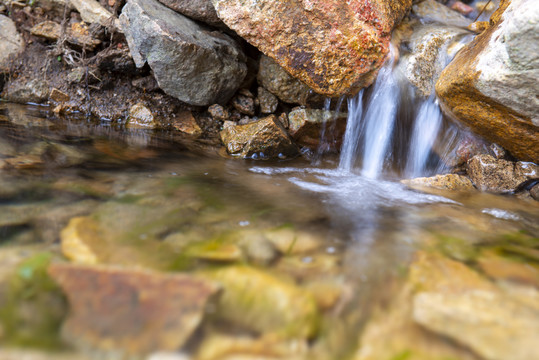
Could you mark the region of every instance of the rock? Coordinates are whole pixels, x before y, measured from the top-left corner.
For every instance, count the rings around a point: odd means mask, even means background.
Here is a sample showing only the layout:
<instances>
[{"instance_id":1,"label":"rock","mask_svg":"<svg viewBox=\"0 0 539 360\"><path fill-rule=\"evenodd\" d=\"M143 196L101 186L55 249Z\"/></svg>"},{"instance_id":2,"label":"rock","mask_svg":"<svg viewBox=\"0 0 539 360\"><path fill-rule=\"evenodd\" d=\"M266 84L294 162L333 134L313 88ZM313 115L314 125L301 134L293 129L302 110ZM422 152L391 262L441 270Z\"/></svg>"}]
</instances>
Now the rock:
<instances>
[{"instance_id":1,"label":"rock","mask_svg":"<svg viewBox=\"0 0 539 360\"><path fill-rule=\"evenodd\" d=\"M221 27L224 25L217 15L213 6L210 0L158 0L163 4L171 9L188 17L196 20L201 21L214 26Z\"/></svg>"},{"instance_id":2,"label":"rock","mask_svg":"<svg viewBox=\"0 0 539 360\"><path fill-rule=\"evenodd\" d=\"M424 0L412 6L412 13L419 17L419 18L425 22L434 22L450 26L465 28L473 21L467 18L448 7L434 0Z\"/></svg>"},{"instance_id":3,"label":"rock","mask_svg":"<svg viewBox=\"0 0 539 360\"><path fill-rule=\"evenodd\" d=\"M153 76L149 75L149 76L144 77L137 79L136 79L131 82L133 86L146 92L149 92L154 91L159 89L157 82Z\"/></svg>"},{"instance_id":4,"label":"rock","mask_svg":"<svg viewBox=\"0 0 539 360\"><path fill-rule=\"evenodd\" d=\"M411 269L410 280L416 287L417 291L413 301L413 317L415 321L430 330L450 338L471 349L482 357L489 360L514 359L532 359L535 353L534 336L539 330L539 305L532 307L523 301L518 301L519 295L506 293L461 263L435 255L422 254Z\"/></svg>"},{"instance_id":5,"label":"rock","mask_svg":"<svg viewBox=\"0 0 539 360\"><path fill-rule=\"evenodd\" d=\"M456 11L465 16L473 12L474 10L474 8L460 1L456 1L451 5L451 9Z\"/></svg>"},{"instance_id":6,"label":"rock","mask_svg":"<svg viewBox=\"0 0 539 360\"><path fill-rule=\"evenodd\" d=\"M260 107L260 112L263 114L271 114L276 111L279 104L277 97L263 87L258 87L258 99Z\"/></svg>"},{"instance_id":7,"label":"rock","mask_svg":"<svg viewBox=\"0 0 539 360\"><path fill-rule=\"evenodd\" d=\"M333 142L335 147L339 148L346 128L347 114L343 113L331 111L315 109L295 108L288 114L289 132L292 137L298 144L315 149L320 145L321 141ZM325 136L331 136L331 139L320 139L325 128L326 129Z\"/></svg>"},{"instance_id":8,"label":"rock","mask_svg":"<svg viewBox=\"0 0 539 360\"><path fill-rule=\"evenodd\" d=\"M466 177L462 175L454 174L446 174L444 175L438 175L431 177L425 177L410 179L402 180L401 182L406 185L413 188L432 187L440 189L453 190L475 190L473 183Z\"/></svg>"},{"instance_id":9,"label":"rock","mask_svg":"<svg viewBox=\"0 0 539 360\"><path fill-rule=\"evenodd\" d=\"M452 117L464 123L481 136L504 147L519 159L539 162L539 99L535 96L539 91L539 60L535 55L539 50L539 8L534 0L514 0L507 8L500 21L479 35L469 44L462 49L442 73L436 85L436 91L441 101L442 108Z\"/></svg>"},{"instance_id":10,"label":"rock","mask_svg":"<svg viewBox=\"0 0 539 360\"><path fill-rule=\"evenodd\" d=\"M493 251L483 251L477 261L478 264L481 270L489 277L499 281L508 281L533 286L539 289L539 266L531 262L528 263L516 260L511 258L498 255Z\"/></svg>"},{"instance_id":11,"label":"rock","mask_svg":"<svg viewBox=\"0 0 539 360\"><path fill-rule=\"evenodd\" d=\"M438 155L445 165L453 168L464 165L469 159L476 155L485 154L491 154L494 152L489 148L489 144L485 141L472 133L453 124L446 128L444 137L435 143L433 147L434 152Z\"/></svg>"},{"instance_id":12,"label":"rock","mask_svg":"<svg viewBox=\"0 0 539 360\"><path fill-rule=\"evenodd\" d=\"M264 159L294 157L298 154L298 150L274 115L243 125L235 125L231 122L226 122L220 134L222 142L226 145L229 154L244 157L242 158Z\"/></svg>"},{"instance_id":13,"label":"rock","mask_svg":"<svg viewBox=\"0 0 539 360\"><path fill-rule=\"evenodd\" d=\"M297 231L289 227L282 228L264 232L263 236L279 250L282 254L291 255L304 254L320 248L323 243L323 239L316 235L307 232Z\"/></svg>"},{"instance_id":14,"label":"rock","mask_svg":"<svg viewBox=\"0 0 539 360\"><path fill-rule=\"evenodd\" d=\"M9 71L11 66L10 61L16 57L20 53L24 50L24 41L21 35L17 31L15 24L11 19L4 15L0 15L0 74L4 73Z\"/></svg>"},{"instance_id":15,"label":"rock","mask_svg":"<svg viewBox=\"0 0 539 360\"><path fill-rule=\"evenodd\" d=\"M231 105L242 114L243 114L250 116L254 116L255 114L255 107L253 98L242 95L236 95L231 101Z\"/></svg>"},{"instance_id":16,"label":"rock","mask_svg":"<svg viewBox=\"0 0 539 360\"><path fill-rule=\"evenodd\" d=\"M147 271L109 267L60 264L50 265L49 273L65 292L70 304L70 315L63 325L62 334L66 339L80 348L92 348L106 352L118 353L132 356L146 354L155 351L176 351L187 341L203 318L205 307L209 299L219 288L207 281L184 274L165 274Z\"/></svg>"},{"instance_id":17,"label":"rock","mask_svg":"<svg viewBox=\"0 0 539 360\"><path fill-rule=\"evenodd\" d=\"M70 99L69 95L55 88L53 88L49 96L49 99L57 103L61 103L69 101Z\"/></svg>"},{"instance_id":18,"label":"rock","mask_svg":"<svg viewBox=\"0 0 539 360\"><path fill-rule=\"evenodd\" d=\"M172 123L173 128L179 131L194 137L198 137L202 135L202 130L196 121L191 111L183 111L178 113Z\"/></svg>"},{"instance_id":19,"label":"rock","mask_svg":"<svg viewBox=\"0 0 539 360\"><path fill-rule=\"evenodd\" d=\"M126 127L131 128L153 128L158 125L154 118L152 112L142 103L137 103L130 108L129 113L129 117L127 122Z\"/></svg>"},{"instance_id":20,"label":"rock","mask_svg":"<svg viewBox=\"0 0 539 360\"><path fill-rule=\"evenodd\" d=\"M118 21L114 15L103 7L98 1L92 0L69 0L71 4L75 7L80 14L83 21L89 24L96 23L100 25L108 28L114 25L118 29L120 29Z\"/></svg>"},{"instance_id":21,"label":"rock","mask_svg":"<svg viewBox=\"0 0 539 360\"><path fill-rule=\"evenodd\" d=\"M67 36L66 40L70 43L79 47L92 51L101 43L101 41L90 36L87 26L82 22L78 23L73 23L67 30ZM62 29L60 24L53 21L45 21L36 25L30 29L31 35L42 37L52 41L56 41L61 37Z\"/></svg>"},{"instance_id":22,"label":"rock","mask_svg":"<svg viewBox=\"0 0 539 360\"><path fill-rule=\"evenodd\" d=\"M482 191L497 192L499 193L513 191L523 182L539 176L539 166L533 163L519 162L515 163L504 159L497 159L490 155L478 155L467 161L467 169L468 175L478 189Z\"/></svg>"},{"instance_id":23,"label":"rock","mask_svg":"<svg viewBox=\"0 0 539 360\"><path fill-rule=\"evenodd\" d=\"M428 97L433 94L435 84L441 73L453 55L465 45L457 43L465 36L470 34L462 28L436 24L431 24L420 27L412 33L409 43L410 54L402 57L402 61L397 65L408 79L417 89L423 97Z\"/></svg>"},{"instance_id":24,"label":"rock","mask_svg":"<svg viewBox=\"0 0 539 360\"><path fill-rule=\"evenodd\" d=\"M45 352L37 350L23 349L0 349L0 359L5 360L70 360L90 360L89 358L81 354L69 351L53 352L49 351Z\"/></svg>"},{"instance_id":25,"label":"rock","mask_svg":"<svg viewBox=\"0 0 539 360\"><path fill-rule=\"evenodd\" d=\"M5 95L4 98L9 101L22 104L31 103L42 103L46 101L50 92L48 83L44 80L36 78L30 79L20 78L8 83L4 91Z\"/></svg>"},{"instance_id":26,"label":"rock","mask_svg":"<svg viewBox=\"0 0 539 360\"><path fill-rule=\"evenodd\" d=\"M218 121L226 121L230 119L230 115L227 109L226 109L222 106L218 104L213 104L215 105L211 105L208 109L208 111L213 119L213 120Z\"/></svg>"},{"instance_id":27,"label":"rock","mask_svg":"<svg viewBox=\"0 0 539 360\"><path fill-rule=\"evenodd\" d=\"M259 69L257 77L258 81L263 87L276 96L282 101L286 103L306 105L309 102L309 98L318 97L309 87L289 74L278 64L268 56L262 55L260 61Z\"/></svg>"},{"instance_id":28,"label":"rock","mask_svg":"<svg viewBox=\"0 0 539 360\"><path fill-rule=\"evenodd\" d=\"M233 262L241 260L243 256L242 250L236 244L223 242L218 239L211 239L207 241L196 242L186 246L182 253L186 256L204 260L220 262Z\"/></svg>"},{"instance_id":29,"label":"rock","mask_svg":"<svg viewBox=\"0 0 539 360\"><path fill-rule=\"evenodd\" d=\"M530 189L530 194L532 197L534 199L538 201L539 201L539 184L537 184Z\"/></svg>"},{"instance_id":30,"label":"rock","mask_svg":"<svg viewBox=\"0 0 539 360\"><path fill-rule=\"evenodd\" d=\"M490 26L489 22L485 21L477 21L470 24L467 29L477 34L478 34L486 30Z\"/></svg>"},{"instance_id":31,"label":"rock","mask_svg":"<svg viewBox=\"0 0 539 360\"><path fill-rule=\"evenodd\" d=\"M223 287L223 292L218 302L216 314L226 320L230 321L248 329L267 334L271 333L285 337L301 339L310 338L316 333L318 325L318 311L314 300L310 293L304 291L292 283L280 279L266 272L246 266L232 266L202 273L206 278L219 282Z\"/></svg>"},{"instance_id":32,"label":"rock","mask_svg":"<svg viewBox=\"0 0 539 360\"><path fill-rule=\"evenodd\" d=\"M412 2L407 0L398 2L361 0L346 2L333 0L327 1L310 1L304 2L259 0L255 2L242 0L225 1L221 0L212 0L218 15L224 23L264 53L275 60L291 74L319 93L331 97L354 93L374 80L374 76L388 54L391 31L410 8ZM266 85L262 85L271 91Z\"/></svg>"},{"instance_id":33,"label":"rock","mask_svg":"<svg viewBox=\"0 0 539 360\"><path fill-rule=\"evenodd\" d=\"M227 35L212 31L184 16L173 11L156 1L129 0L123 9L120 18L135 64L139 68L148 62L161 89L170 95L192 105L205 106L215 103L226 103L238 89L247 72L246 59L237 43Z\"/></svg>"}]
</instances>

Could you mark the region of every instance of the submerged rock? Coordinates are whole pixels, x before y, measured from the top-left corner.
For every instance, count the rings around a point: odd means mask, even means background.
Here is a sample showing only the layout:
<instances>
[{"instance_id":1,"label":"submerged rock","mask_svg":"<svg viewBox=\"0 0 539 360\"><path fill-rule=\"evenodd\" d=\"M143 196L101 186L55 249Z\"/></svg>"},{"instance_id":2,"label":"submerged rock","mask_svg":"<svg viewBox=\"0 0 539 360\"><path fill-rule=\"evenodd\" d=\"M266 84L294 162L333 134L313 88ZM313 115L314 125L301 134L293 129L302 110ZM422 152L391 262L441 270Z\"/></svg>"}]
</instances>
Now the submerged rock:
<instances>
[{"instance_id":1,"label":"submerged rock","mask_svg":"<svg viewBox=\"0 0 539 360\"><path fill-rule=\"evenodd\" d=\"M62 332L64 337L80 348L91 348L100 351L133 356L160 350L167 351L176 351L187 341L203 318L205 307L211 295L217 292L218 287L210 282L184 274L163 274L154 272L106 267L59 264L54 264L48 270L53 278L62 288L68 297L71 309L70 315L64 324Z\"/></svg>"},{"instance_id":2,"label":"submerged rock","mask_svg":"<svg viewBox=\"0 0 539 360\"><path fill-rule=\"evenodd\" d=\"M246 266L230 266L218 270L205 272L203 276L221 283L223 287L223 292L217 305L218 309L217 313L220 317L249 329L268 334L270 333L288 338L309 338L315 335L318 325L318 311L314 299L310 293L299 288L292 283L280 279L266 272Z\"/></svg>"},{"instance_id":3,"label":"submerged rock","mask_svg":"<svg viewBox=\"0 0 539 360\"><path fill-rule=\"evenodd\" d=\"M436 85L436 91L441 100L442 108L456 119L464 123L481 136L504 147L519 159L539 162L539 100L536 96L539 92L539 60L536 55L539 51L539 6L535 0L513 0L502 15L500 20L462 49L443 72Z\"/></svg>"},{"instance_id":4,"label":"submerged rock","mask_svg":"<svg viewBox=\"0 0 539 360\"><path fill-rule=\"evenodd\" d=\"M180 13L188 17L196 20L201 21L214 26L223 26L222 22L217 15L215 10L210 0L158 0L163 4L175 11Z\"/></svg>"},{"instance_id":5,"label":"submerged rock","mask_svg":"<svg viewBox=\"0 0 539 360\"><path fill-rule=\"evenodd\" d=\"M120 18L135 64L139 68L148 62L161 89L170 95L192 105L206 106L215 103L226 103L240 86L247 72L246 59L238 44L227 35L210 30L188 18L171 10L155 0L130 0L123 9Z\"/></svg>"},{"instance_id":6,"label":"submerged rock","mask_svg":"<svg viewBox=\"0 0 539 360\"><path fill-rule=\"evenodd\" d=\"M9 71L10 67L10 60L14 59L24 48L24 42L22 36L18 33L14 22L6 16L0 14L0 74Z\"/></svg>"},{"instance_id":7,"label":"submerged rock","mask_svg":"<svg viewBox=\"0 0 539 360\"><path fill-rule=\"evenodd\" d=\"M291 74L319 93L332 97L353 93L372 82L376 73L388 54L391 31L411 6L411 1L385 1L357 0L345 2L333 0L329 1L276 1L262 0L254 1L236 0L230 1L212 0L218 15L227 25L265 54L273 58Z\"/></svg>"},{"instance_id":8,"label":"submerged rock","mask_svg":"<svg viewBox=\"0 0 539 360\"><path fill-rule=\"evenodd\" d=\"M513 191L522 183L528 180L539 177L539 166L535 164L527 162L513 162L502 159L497 159L490 155L478 155L467 161L467 171L470 178L474 183L477 188L483 191L498 192L506 192Z\"/></svg>"},{"instance_id":9,"label":"submerged rock","mask_svg":"<svg viewBox=\"0 0 539 360\"><path fill-rule=\"evenodd\" d=\"M294 157L298 154L298 149L292 142L285 130L273 114L263 119L243 125L236 125L231 122L226 122L220 134L222 140L231 155L237 155L244 158L263 159Z\"/></svg>"},{"instance_id":10,"label":"submerged rock","mask_svg":"<svg viewBox=\"0 0 539 360\"><path fill-rule=\"evenodd\" d=\"M346 128L347 114L338 112L324 110L300 108L295 108L288 115L289 129L289 133L298 144L316 149L323 141L331 142L337 147L339 147ZM322 139L323 132L326 137L331 137L331 139Z\"/></svg>"}]
</instances>

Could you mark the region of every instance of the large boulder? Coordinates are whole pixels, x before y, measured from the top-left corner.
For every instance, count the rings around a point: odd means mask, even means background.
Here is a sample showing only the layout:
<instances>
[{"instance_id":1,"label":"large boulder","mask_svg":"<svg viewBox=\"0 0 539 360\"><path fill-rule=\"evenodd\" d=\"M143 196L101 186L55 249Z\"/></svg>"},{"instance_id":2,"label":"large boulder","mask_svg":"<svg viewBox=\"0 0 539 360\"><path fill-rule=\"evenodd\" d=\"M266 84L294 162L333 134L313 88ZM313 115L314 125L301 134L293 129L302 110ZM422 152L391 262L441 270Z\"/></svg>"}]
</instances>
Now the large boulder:
<instances>
[{"instance_id":1,"label":"large boulder","mask_svg":"<svg viewBox=\"0 0 539 360\"><path fill-rule=\"evenodd\" d=\"M191 105L206 106L215 103L226 103L239 87L247 72L246 58L239 46L232 38L219 32L213 31L186 17L173 11L155 0L130 0L123 9L120 19L132 55L137 67L141 67L147 62L152 69L160 88L168 94Z\"/></svg>"},{"instance_id":2,"label":"large boulder","mask_svg":"<svg viewBox=\"0 0 539 360\"><path fill-rule=\"evenodd\" d=\"M539 51L539 2L532 0L514 0L508 6L498 22L478 36L469 44L461 50L441 75L436 85L436 91L440 98L443 109L453 117L469 126L471 129L485 138L502 146L519 159L538 162L539 158L539 87L539 59L536 55Z\"/></svg>"},{"instance_id":3,"label":"large boulder","mask_svg":"<svg viewBox=\"0 0 539 360\"><path fill-rule=\"evenodd\" d=\"M324 0L299 1L295 0L280 1L262 0L255 1L239 0L212 0L218 15L227 25L265 54L273 58L292 75L302 81L318 93L333 97L352 93L372 82L377 70L384 61L388 53L392 29L411 7L411 0L396 1L350 0L352 1Z\"/></svg>"}]
</instances>

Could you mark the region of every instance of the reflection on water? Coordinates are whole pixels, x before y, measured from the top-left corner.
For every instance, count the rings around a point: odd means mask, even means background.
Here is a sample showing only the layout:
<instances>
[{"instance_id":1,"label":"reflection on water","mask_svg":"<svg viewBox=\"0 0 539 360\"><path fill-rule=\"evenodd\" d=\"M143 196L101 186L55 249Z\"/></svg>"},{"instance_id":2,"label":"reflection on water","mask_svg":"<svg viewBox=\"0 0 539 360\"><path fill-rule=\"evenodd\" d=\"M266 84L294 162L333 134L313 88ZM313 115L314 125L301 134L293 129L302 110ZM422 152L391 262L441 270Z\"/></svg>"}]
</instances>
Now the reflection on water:
<instances>
[{"instance_id":1,"label":"reflection on water","mask_svg":"<svg viewBox=\"0 0 539 360\"><path fill-rule=\"evenodd\" d=\"M45 109L2 104L0 108L0 260L0 343L3 348L36 348L70 349L72 358L134 356L127 348L144 355L149 351L140 344L163 343L164 329L138 333L128 345L115 337L122 325L105 322L112 328L95 335L85 315L69 322L70 336L59 332L79 294L87 294L84 281L71 284L65 274L50 283L45 267L59 262L118 265L130 271L135 268L153 269L165 273L184 274L219 284L221 293L204 312L195 312L198 302L184 305L197 315L188 319L193 329L187 332L185 314L177 318L170 312L170 327L180 325L182 338L173 344L184 354L174 353L177 359L394 359L444 358L487 359L482 341L477 341L458 314L466 305L454 300L445 320L453 326L441 330L436 320L445 309L436 296L453 300L455 293L475 294L477 288L500 300L488 308L510 303L517 319L528 310L536 320L539 273L539 207L535 201L479 193L419 192L394 181L367 178L339 168L333 159L325 159L316 168L301 160L274 163L242 161L220 157L216 151L167 133L131 132L77 119L62 120L47 116ZM483 328L487 344L496 343L501 354L516 345L498 340L477 309L476 327ZM103 282L86 296L111 300L121 298L119 285L109 290L105 274ZM517 334L536 329L525 322L504 324ZM439 268L443 270L446 287L437 287L435 277ZM524 355L529 337L520 335L518 345ZM505 322L507 306L492 315ZM97 306L90 317L99 323L102 309ZM427 314L412 307L421 300ZM157 309L169 306L165 295ZM153 318L159 319L159 311L151 308ZM172 350L165 345L152 350Z\"/></svg>"}]
</instances>

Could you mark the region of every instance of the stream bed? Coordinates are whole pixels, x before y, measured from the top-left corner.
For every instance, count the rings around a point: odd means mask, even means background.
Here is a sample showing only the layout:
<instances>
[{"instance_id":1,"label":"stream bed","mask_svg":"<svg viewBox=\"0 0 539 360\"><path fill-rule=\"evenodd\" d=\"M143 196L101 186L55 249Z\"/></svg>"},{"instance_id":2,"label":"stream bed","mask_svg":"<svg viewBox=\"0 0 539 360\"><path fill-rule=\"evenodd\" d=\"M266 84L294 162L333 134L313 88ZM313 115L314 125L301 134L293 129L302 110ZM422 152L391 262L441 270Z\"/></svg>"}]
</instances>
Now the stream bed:
<instances>
[{"instance_id":1,"label":"stream bed","mask_svg":"<svg viewBox=\"0 0 539 360\"><path fill-rule=\"evenodd\" d=\"M278 162L237 160L221 154L215 148L165 133L123 129L81 118L59 119L51 115L48 108L0 103L0 359L15 359L307 359L408 360L415 359L539 359L536 345L539 323L539 201L486 193L411 189L400 183L397 175L389 179L364 178L359 171L339 169L339 159L328 156L314 166L304 159Z\"/></svg>"}]
</instances>

